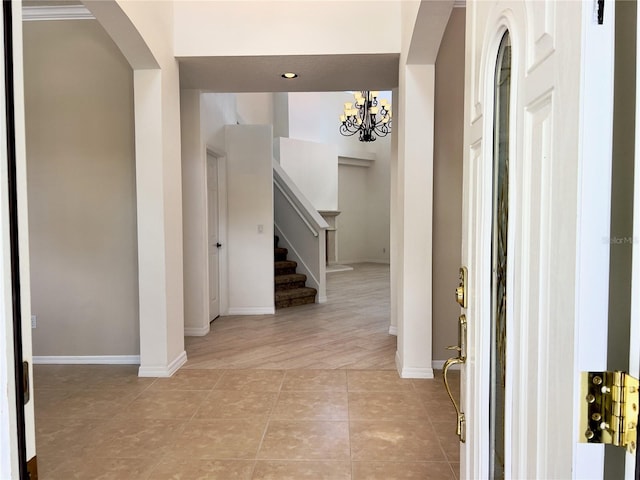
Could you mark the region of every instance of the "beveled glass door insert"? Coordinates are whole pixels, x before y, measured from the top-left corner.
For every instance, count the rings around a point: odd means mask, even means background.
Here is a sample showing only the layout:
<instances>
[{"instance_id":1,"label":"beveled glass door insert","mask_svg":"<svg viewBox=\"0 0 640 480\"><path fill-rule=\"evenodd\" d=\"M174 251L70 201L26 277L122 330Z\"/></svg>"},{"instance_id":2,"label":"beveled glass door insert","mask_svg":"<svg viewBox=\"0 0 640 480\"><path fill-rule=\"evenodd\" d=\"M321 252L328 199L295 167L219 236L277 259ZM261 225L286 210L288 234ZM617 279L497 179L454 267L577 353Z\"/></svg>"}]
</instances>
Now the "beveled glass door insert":
<instances>
[{"instance_id":1,"label":"beveled glass door insert","mask_svg":"<svg viewBox=\"0 0 640 480\"><path fill-rule=\"evenodd\" d=\"M495 72L494 87L493 191L492 231L491 346L491 376L489 424L490 446L490 479L505 479L505 448L504 433L507 338L506 331L507 283L507 246L509 191L509 119L511 68L511 47L509 34L507 31L502 38L498 52Z\"/></svg>"}]
</instances>

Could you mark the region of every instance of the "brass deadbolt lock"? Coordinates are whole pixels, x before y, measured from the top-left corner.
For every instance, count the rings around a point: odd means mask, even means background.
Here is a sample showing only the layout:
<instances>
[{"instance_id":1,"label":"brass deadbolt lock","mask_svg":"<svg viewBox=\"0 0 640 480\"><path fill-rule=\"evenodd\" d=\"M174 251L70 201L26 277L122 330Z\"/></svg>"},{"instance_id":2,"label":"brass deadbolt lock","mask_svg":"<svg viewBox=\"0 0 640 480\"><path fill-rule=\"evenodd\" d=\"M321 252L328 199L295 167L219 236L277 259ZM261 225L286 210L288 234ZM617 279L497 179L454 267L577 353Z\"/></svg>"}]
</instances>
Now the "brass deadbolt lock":
<instances>
[{"instance_id":1,"label":"brass deadbolt lock","mask_svg":"<svg viewBox=\"0 0 640 480\"><path fill-rule=\"evenodd\" d=\"M459 305L463 308L467 308L467 267L460 267L459 274L459 278L460 282L458 287L456 289L456 300Z\"/></svg>"}]
</instances>

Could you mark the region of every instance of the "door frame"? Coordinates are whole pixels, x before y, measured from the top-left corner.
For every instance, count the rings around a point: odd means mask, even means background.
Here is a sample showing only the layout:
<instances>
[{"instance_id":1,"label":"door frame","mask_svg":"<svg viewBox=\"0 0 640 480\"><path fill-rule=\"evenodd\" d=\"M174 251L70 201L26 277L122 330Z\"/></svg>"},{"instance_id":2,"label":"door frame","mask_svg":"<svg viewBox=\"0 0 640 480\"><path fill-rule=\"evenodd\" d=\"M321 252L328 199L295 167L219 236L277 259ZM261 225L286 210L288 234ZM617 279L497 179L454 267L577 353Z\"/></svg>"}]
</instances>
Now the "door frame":
<instances>
[{"instance_id":1,"label":"door frame","mask_svg":"<svg viewBox=\"0 0 640 480\"><path fill-rule=\"evenodd\" d=\"M206 146L205 151L205 173L209 161L210 156L217 161L218 173L218 183L217 187L218 197L218 234L219 242L223 246L218 250L219 262L219 294L220 316L228 314L228 255L227 232L227 193L226 170L226 152L213 146ZM210 299L209 294L209 243L208 239L209 225L209 219L208 208L206 206L204 220L207 251L206 259L207 263L204 290L206 292L207 304L206 312L209 312ZM205 195L208 195L207 175L205 174ZM205 206L209 202L205 200Z\"/></svg>"}]
</instances>

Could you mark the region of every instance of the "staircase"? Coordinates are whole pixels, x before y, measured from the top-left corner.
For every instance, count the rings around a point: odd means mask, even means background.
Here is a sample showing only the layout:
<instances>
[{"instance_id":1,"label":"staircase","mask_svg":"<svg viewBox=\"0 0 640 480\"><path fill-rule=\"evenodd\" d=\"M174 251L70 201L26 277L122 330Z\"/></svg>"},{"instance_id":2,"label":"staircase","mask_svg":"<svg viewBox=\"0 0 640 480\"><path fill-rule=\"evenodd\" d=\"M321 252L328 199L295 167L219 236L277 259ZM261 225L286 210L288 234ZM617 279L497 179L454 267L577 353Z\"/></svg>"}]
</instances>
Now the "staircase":
<instances>
[{"instance_id":1,"label":"staircase","mask_svg":"<svg viewBox=\"0 0 640 480\"><path fill-rule=\"evenodd\" d=\"M275 304L276 308L283 308L314 303L317 292L315 288L306 287L306 275L296 273L297 263L294 261L287 260L288 249L278 247L279 240L277 236L274 237L274 262L275 284Z\"/></svg>"}]
</instances>

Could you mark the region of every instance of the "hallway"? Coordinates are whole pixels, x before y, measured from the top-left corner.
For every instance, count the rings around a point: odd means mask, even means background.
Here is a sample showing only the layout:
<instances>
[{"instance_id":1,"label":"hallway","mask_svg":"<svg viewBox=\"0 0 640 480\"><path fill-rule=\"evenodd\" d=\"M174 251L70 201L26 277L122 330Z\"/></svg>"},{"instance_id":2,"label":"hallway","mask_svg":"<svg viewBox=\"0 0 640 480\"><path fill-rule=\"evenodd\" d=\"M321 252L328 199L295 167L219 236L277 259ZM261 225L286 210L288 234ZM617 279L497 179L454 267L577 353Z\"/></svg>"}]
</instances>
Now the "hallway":
<instances>
[{"instance_id":1,"label":"hallway","mask_svg":"<svg viewBox=\"0 0 640 480\"><path fill-rule=\"evenodd\" d=\"M388 265L362 264L353 271L329 274L328 303L280 310L273 316L220 318L212 324L212 332L205 337L187 339L188 364L170 379L137 378L135 366L35 366L37 447L41 479L214 479L331 480L454 479L458 468L458 442L454 432L456 419L439 377L433 380L399 379L394 367L395 337L388 335Z\"/></svg>"}]
</instances>

